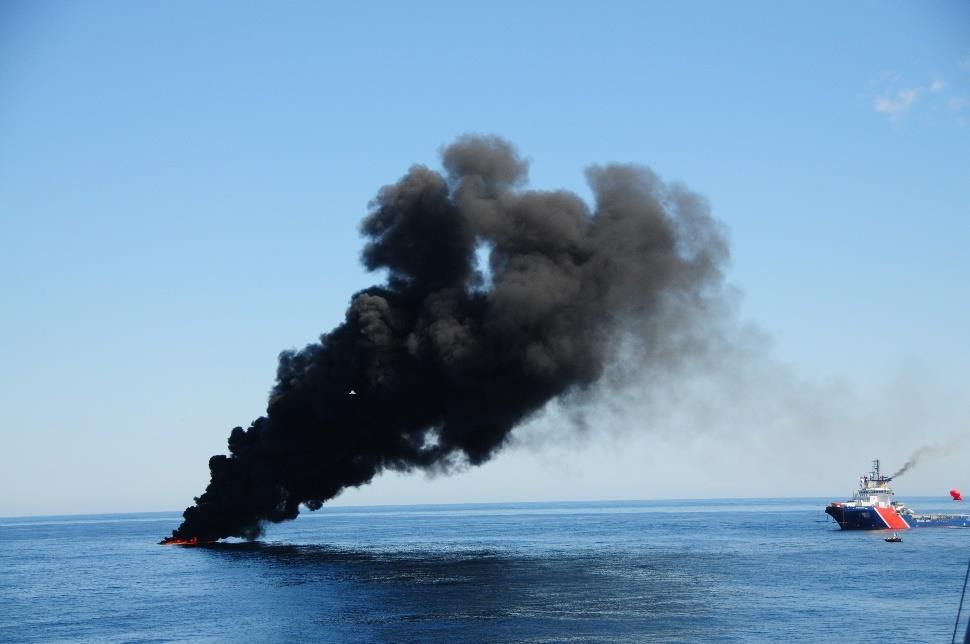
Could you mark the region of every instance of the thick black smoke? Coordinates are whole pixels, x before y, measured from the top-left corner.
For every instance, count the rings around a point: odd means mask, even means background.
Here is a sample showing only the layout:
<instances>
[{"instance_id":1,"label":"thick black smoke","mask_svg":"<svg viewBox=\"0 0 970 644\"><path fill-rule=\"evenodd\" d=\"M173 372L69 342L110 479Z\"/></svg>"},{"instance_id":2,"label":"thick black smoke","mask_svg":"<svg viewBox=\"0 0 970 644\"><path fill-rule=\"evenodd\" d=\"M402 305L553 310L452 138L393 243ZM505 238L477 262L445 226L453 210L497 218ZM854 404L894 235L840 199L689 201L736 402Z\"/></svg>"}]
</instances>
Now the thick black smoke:
<instances>
[{"instance_id":1,"label":"thick black smoke","mask_svg":"<svg viewBox=\"0 0 970 644\"><path fill-rule=\"evenodd\" d=\"M343 323L303 350L283 352L266 413L247 429L233 428L228 441L230 455L210 458L211 482L173 534L174 538L208 540L231 536L256 537L264 521L279 522L297 517L301 503L314 510L349 486L362 486L383 470L441 469L485 462L507 441L512 430L557 396L587 391L609 366L619 334L633 335L650 356L663 356L668 346L682 346L690 319L660 313L671 308L702 312L706 300L718 298L727 246L703 199L679 186L667 186L646 168L621 164L591 168L587 175L596 200L594 210L571 191L524 191L528 165L508 142L498 138L467 136L442 151L444 174L419 165L378 193L360 229L368 240L361 256L367 269L387 271L387 281L354 294ZM476 251L488 249L488 274L476 267Z\"/></svg>"}]
</instances>

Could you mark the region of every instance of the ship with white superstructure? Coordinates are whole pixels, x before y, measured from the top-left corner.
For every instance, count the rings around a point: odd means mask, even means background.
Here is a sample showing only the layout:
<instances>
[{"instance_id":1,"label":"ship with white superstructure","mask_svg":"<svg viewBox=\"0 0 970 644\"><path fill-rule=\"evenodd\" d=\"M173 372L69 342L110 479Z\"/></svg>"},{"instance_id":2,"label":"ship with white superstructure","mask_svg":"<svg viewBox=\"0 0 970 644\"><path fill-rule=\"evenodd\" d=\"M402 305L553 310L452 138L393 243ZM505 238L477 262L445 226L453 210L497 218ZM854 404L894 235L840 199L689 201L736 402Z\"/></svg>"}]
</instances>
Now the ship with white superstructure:
<instances>
[{"instance_id":1,"label":"ship with white superstructure","mask_svg":"<svg viewBox=\"0 0 970 644\"><path fill-rule=\"evenodd\" d=\"M881 529L900 530L918 527L970 527L970 515L932 514L918 514L903 504L894 499L894 492L891 486L892 477L880 474L880 462L877 458L873 463L872 471L860 477L860 488L850 500L830 503L824 511L834 518L843 530L877 530Z\"/></svg>"}]
</instances>

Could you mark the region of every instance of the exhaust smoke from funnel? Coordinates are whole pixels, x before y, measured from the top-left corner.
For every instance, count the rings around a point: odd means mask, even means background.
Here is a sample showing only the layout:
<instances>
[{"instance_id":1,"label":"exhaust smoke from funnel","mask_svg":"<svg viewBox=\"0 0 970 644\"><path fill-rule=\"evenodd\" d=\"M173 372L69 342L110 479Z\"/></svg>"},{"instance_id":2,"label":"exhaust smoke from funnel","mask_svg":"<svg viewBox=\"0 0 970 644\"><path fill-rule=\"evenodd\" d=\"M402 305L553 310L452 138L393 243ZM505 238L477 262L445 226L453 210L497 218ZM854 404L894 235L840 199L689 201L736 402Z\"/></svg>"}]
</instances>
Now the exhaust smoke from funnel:
<instances>
[{"instance_id":1,"label":"exhaust smoke from funnel","mask_svg":"<svg viewBox=\"0 0 970 644\"><path fill-rule=\"evenodd\" d=\"M915 450L901 468L893 474L891 478L896 478L907 472L913 468L922 460L927 457L931 457L944 454L947 450L947 446L934 446L924 445Z\"/></svg>"},{"instance_id":2,"label":"exhaust smoke from funnel","mask_svg":"<svg viewBox=\"0 0 970 644\"><path fill-rule=\"evenodd\" d=\"M282 352L266 413L247 428L235 427L228 438L229 454L210 458L211 481L169 539L207 541L232 536L256 538L264 523L295 519L302 504L313 511L346 488L366 484L385 469L445 473L457 467L484 463L506 444L513 429L542 410L550 400L580 401L621 356L627 372L636 364L660 373L688 354L705 350L706 321L722 299L722 270L729 252L722 228L712 219L706 200L680 185L665 183L646 167L631 165L594 166L586 172L595 200L591 206L570 191L525 190L528 164L508 141L495 137L464 136L442 151L443 173L416 164L397 182L380 189L360 227L366 241L361 260L370 271L386 271L386 281L353 295L344 322L302 350ZM487 279L475 258L487 254Z\"/></svg>"}]
</instances>

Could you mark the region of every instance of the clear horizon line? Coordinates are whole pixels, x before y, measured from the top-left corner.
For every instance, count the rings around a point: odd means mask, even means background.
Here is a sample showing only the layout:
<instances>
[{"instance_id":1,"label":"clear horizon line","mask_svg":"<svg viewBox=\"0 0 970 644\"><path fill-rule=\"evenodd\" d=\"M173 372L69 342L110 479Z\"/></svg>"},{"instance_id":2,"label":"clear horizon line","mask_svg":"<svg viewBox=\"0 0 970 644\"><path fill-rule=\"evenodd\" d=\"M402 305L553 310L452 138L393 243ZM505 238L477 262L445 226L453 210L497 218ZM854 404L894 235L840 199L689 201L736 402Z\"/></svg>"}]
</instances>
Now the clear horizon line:
<instances>
[{"instance_id":1,"label":"clear horizon line","mask_svg":"<svg viewBox=\"0 0 970 644\"><path fill-rule=\"evenodd\" d=\"M562 500L491 501L408 503L383 503L344 505L340 504L326 504L319 510L310 510L301 504L300 516L323 512L329 509L362 509L385 508L477 506L566 504L617 503L656 502L727 501L770 501L793 500L814 500L830 498L822 496L766 497L754 496L739 496L737 497L681 497L647 498L582 499ZM172 514L184 513L184 509L66 513L11 515L0 515L0 520L42 518L77 517L133 515ZM914 496L908 498L937 498L934 496Z\"/></svg>"}]
</instances>

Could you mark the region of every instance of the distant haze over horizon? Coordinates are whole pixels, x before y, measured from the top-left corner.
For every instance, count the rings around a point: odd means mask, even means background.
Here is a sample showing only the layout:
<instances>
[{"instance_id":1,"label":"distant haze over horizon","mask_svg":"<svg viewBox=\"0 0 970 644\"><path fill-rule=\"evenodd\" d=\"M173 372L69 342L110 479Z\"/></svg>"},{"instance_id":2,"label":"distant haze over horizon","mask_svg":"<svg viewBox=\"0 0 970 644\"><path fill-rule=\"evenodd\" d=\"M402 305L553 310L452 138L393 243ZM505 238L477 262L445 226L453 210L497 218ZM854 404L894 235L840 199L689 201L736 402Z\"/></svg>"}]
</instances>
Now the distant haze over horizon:
<instances>
[{"instance_id":1,"label":"distant haze over horizon","mask_svg":"<svg viewBox=\"0 0 970 644\"><path fill-rule=\"evenodd\" d=\"M368 502L350 503L337 498L325 504L320 510L314 511L304 508L297 520L303 517L325 516L326 511L338 512L348 510L358 511L379 510L383 508L446 507L480 506L484 509L514 505L538 506L556 505L653 504L668 504L687 503L680 510L690 511L696 502L716 504L722 502L733 504L749 501L784 501L818 503L850 499L854 489L843 493L837 492L829 495L783 496L675 497L670 497L558 499L478 500L461 501L387 502L373 503ZM933 494L919 495L903 494L896 492L896 499L908 505L917 512L945 510L954 514L967 514L963 504L953 502L949 494ZM184 508L170 508L150 510L118 510L107 512L83 512L40 514L8 515L0 516L4 520L53 518L64 517L152 515L180 516ZM274 529L270 524L266 532L271 536ZM824 509L824 503L817 508L821 515Z\"/></svg>"}]
</instances>

